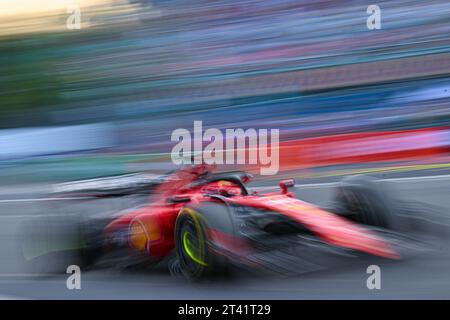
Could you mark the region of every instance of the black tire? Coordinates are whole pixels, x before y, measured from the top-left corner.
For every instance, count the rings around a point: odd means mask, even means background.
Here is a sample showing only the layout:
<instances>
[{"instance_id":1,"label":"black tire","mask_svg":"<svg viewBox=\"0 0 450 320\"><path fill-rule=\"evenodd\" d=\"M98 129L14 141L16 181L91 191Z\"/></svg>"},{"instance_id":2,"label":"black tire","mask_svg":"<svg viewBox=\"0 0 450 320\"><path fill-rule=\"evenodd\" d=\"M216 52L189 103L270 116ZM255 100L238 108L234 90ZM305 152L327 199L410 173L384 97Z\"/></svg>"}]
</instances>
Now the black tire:
<instances>
[{"instance_id":1,"label":"black tire","mask_svg":"<svg viewBox=\"0 0 450 320\"><path fill-rule=\"evenodd\" d=\"M336 189L335 196L335 206L337 213L362 224L394 230L398 227L396 211L397 201L393 190L388 184L377 181L374 177L359 175L346 177L341 181Z\"/></svg>"},{"instance_id":2,"label":"black tire","mask_svg":"<svg viewBox=\"0 0 450 320\"><path fill-rule=\"evenodd\" d=\"M214 244L208 237L208 232L209 228L222 231L234 236L234 226L231 214L226 206L219 204L209 203L193 207L189 206L182 209L177 219L175 231L176 251L179 269L185 279L196 281L206 279L225 277L229 272L229 266L226 258L215 249Z\"/></svg>"},{"instance_id":3,"label":"black tire","mask_svg":"<svg viewBox=\"0 0 450 320\"><path fill-rule=\"evenodd\" d=\"M101 257L104 253L104 229L111 220L109 218L103 219L92 219L85 221L79 221L78 226L78 241L84 244L80 247L78 255L80 259L81 263L85 268L89 268L93 266Z\"/></svg>"},{"instance_id":4,"label":"black tire","mask_svg":"<svg viewBox=\"0 0 450 320\"><path fill-rule=\"evenodd\" d=\"M81 221L79 217L75 216L41 216L32 218L25 223L22 228L21 244L20 249L24 260L26 271L30 273L49 274L65 273L69 265L77 265L81 268L86 268L92 265L101 254L101 248L98 241L93 241L92 234L92 223L88 229L89 224Z\"/></svg>"}]
</instances>

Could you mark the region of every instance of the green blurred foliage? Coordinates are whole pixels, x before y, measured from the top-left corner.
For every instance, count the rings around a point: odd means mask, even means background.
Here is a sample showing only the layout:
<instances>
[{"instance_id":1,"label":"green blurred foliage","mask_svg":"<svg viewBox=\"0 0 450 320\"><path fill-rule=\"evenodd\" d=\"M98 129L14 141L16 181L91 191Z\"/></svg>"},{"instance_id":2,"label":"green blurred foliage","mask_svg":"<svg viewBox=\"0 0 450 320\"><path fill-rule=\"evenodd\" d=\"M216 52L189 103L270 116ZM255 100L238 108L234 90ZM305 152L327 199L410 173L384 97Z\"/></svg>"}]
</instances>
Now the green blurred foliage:
<instances>
[{"instance_id":1,"label":"green blurred foliage","mask_svg":"<svg viewBox=\"0 0 450 320\"><path fill-rule=\"evenodd\" d=\"M0 91L0 114L3 117L16 113L23 113L31 110L37 111L57 106L61 103L60 94L62 87L62 81L59 79L57 67L58 59L52 55L48 54L51 49L52 45L48 43L48 37L33 35L33 37L8 38L0 40L0 68L1 72Z\"/></svg>"}]
</instances>

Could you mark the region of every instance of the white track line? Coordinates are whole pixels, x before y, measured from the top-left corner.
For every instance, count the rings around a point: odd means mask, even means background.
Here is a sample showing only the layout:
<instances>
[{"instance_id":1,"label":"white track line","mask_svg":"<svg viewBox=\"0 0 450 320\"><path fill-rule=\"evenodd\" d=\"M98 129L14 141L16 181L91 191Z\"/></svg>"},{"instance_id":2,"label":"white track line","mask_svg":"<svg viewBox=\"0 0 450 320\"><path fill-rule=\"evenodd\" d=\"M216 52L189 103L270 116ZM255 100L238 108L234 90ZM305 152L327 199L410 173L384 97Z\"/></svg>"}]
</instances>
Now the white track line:
<instances>
[{"instance_id":1,"label":"white track line","mask_svg":"<svg viewBox=\"0 0 450 320\"><path fill-rule=\"evenodd\" d=\"M45 201L54 201L75 200L79 200L92 199L92 197L72 197L59 198L53 197L55 198L41 198L19 199L8 199L0 200L0 203L30 202ZM402 182L407 181L416 181L439 180L443 180L450 179L450 175L436 175L432 176L410 177L400 178L396 178L381 179L379 180L386 181ZM339 182L331 182L329 183L321 183L303 184L297 185L294 187L303 189L310 188L316 188L331 187L336 186ZM271 190L279 188L279 186L269 186L253 187L249 189L256 190Z\"/></svg>"},{"instance_id":2,"label":"white track line","mask_svg":"<svg viewBox=\"0 0 450 320\"><path fill-rule=\"evenodd\" d=\"M435 180L443 180L450 179L450 174L448 175L443 175L425 176L415 177L395 178L382 179L380 180L387 181L416 181Z\"/></svg>"},{"instance_id":3,"label":"white track line","mask_svg":"<svg viewBox=\"0 0 450 320\"><path fill-rule=\"evenodd\" d=\"M439 180L445 180L450 179L450 175L435 175L433 176L408 177L402 178L394 178L380 179L378 180L387 181L397 182L416 181ZM339 183L337 182L332 182L328 183L322 183L302 184L300 185L296 184L295 188L303 188L301 189L310 188L314 188L331 187L335 186ZM278 186L264 186L260 187L254 187L250 189L259 190L267 190L276 189L280 187Z\"/></svg>"},{"instance_id":4,"label":"white track line","mask_svg":"<svg viewBox=\"0 0 450 320\"><path fill-rule=\"evenodd\" d=\"M16 199L8 199L0 200L0 203L5 203L24 202L28 202L47 201L53 201L72 200L77 200L92 199L92 197L66 197L64 198L36 198Z\"/></svg>"},{"instance_id":5,"label":"white track line","mask_svg":"<svg viewBox=\"0 0 450 320\"><path fill-rule=\"evenodd\" d=\"M8 295L4 295L0 294L0 300L28 300L27 298L14 296Z\"/></svg>"}]
</instances>

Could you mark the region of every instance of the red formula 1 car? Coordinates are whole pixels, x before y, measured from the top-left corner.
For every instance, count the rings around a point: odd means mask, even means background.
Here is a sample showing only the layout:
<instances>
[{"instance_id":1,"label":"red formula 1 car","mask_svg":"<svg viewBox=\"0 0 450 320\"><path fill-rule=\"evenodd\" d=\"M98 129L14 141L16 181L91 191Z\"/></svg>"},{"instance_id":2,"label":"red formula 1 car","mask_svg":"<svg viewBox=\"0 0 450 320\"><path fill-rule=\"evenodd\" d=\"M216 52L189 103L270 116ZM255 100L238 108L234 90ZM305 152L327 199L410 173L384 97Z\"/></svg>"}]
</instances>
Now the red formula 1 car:
<instances>
[{"instance_id":1,"label":"red formula 1 car","mask_svg":"<svg viewBox=\"0 0 450 320\"><path fill-rule=\"evenodd\" d=\"M80 184L63 185L63 191L76 191L79 196L105 197L139 193L143 190L150 190L150 201L138 208L121 211L106 219L85 218L69 231L61 227L62 223L45 223L49 231L43 232L36 228L35 222L26 234L35 248L25 250L29 260L52 253L76 249L77 255L83 265L91 264L107 252L124 248L128 255L138 256L152 262L158 262L170 256L174 257L170 265L171 271L191 279L198 279L222 273L232 264L255 269L285 271L298 269L301 264L296 259L308 259L317 256L318 252L341 256L373 255L390 259L400 259L401 255L397 249L398 241L390 241L398 224L395 200L372 178L357 176L344 179L337 188L334 207L326 209L298 199L288 189L294 186L294 180L285 180L280 182L281 191L270 193L251 192L246 185L252 176L244 172L230 172L214 173L204 166L194 166L170 174L150 183L131 183L121 187L117 181L103 182L103 188L94 180ZM67 238L63 241L48 235L56 232ZM66 241L70 234L77 234L76 241ZM35 240L46 233L47 241ZM36 243L40 243L40 249L36 249ZM66 217L65 225L70 224Z\"/></svg>"}]
</instances>

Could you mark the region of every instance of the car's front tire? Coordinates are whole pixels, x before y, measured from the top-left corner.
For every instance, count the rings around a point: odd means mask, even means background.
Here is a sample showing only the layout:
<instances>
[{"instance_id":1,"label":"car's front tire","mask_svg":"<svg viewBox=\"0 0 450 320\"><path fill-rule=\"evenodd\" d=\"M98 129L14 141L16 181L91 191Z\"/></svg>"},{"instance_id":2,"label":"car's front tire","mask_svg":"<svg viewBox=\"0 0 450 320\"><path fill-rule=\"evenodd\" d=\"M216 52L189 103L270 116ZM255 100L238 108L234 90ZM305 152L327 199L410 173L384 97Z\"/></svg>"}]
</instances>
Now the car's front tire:
<instances>
[{"instance_id":1,"label":"car's front tire","mask_svg":"<svg viewBox=\"0 0 450 320\"><path fill-rule=\"evenodd\" d=\"M175 231L176 249L177 258L180 271L185 278L189 280L199 280L214 277L222 277L226 275L228 270L227 259L215 250L209 231L212 225L219 227L225 232L232 230L232 221L226 208L218 204L206 204L206 205L195 207L186 207L182 209L177 219Z\"/></svg>"}]
</instances>

